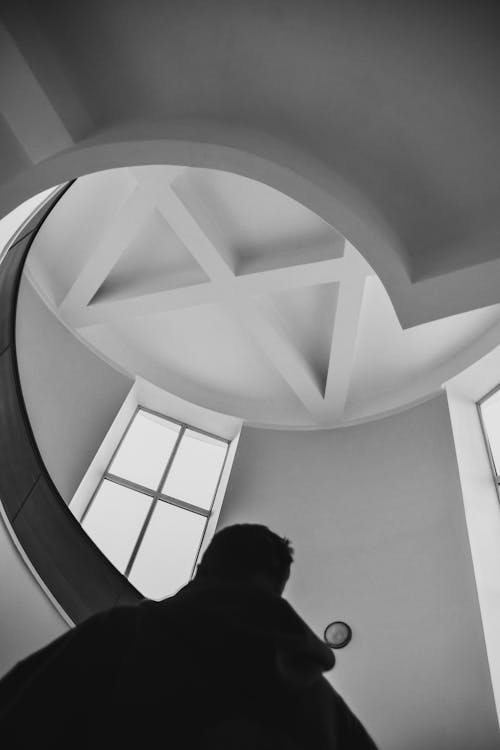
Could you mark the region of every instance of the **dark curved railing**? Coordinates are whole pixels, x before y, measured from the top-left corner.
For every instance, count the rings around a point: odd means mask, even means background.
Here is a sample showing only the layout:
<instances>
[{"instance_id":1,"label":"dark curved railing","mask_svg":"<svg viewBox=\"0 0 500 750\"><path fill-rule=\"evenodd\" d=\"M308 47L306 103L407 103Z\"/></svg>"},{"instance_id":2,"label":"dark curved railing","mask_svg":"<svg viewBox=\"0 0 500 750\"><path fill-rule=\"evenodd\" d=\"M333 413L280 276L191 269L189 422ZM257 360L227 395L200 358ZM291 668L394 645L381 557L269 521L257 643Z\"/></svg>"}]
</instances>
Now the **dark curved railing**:
<instances>
[{"instance_id":1,"label":"dark curved railing","mask_svg":"<svg viewBox=\"0 0 500 750\"><path fill-rule=\"evenodd\" d=\"M66 613L76 623L101 610L121 604L138 602L142 597L123 575L114 567L85 533L57 491L46 469L37 447L24 403L17 365L15 331L17 300L22 271L31 245L44 220L70 185L63 188L40 209L24 228L21 235L9 248L0 267L0 499L16 537L39 575Z\"/></svg>"}]
</instances>

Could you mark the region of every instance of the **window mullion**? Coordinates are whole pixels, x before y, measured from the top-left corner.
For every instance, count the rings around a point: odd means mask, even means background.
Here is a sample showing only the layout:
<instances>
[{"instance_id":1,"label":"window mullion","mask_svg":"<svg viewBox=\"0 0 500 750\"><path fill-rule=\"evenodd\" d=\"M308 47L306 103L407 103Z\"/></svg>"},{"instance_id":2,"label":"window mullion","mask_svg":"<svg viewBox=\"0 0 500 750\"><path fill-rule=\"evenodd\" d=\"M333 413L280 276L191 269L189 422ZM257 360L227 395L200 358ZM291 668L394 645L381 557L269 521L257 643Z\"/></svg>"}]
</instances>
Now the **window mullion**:
<instances>
[{"instance_id":1,"label":"window mullion","mask_svg":"<svg viewBox=\"0 0 500 750\"><path fill-rule=\"evenodd\" d=\"M105 473L101 478L86 507L79 521L82 526L88 513L98 493L102 486L105 479L107 479Z\"/></svg>"},{"instance_id":2,"label":"window mullion","mask_svg":"<svg viewBox=\"0 0 500 750\"><path fill-rule=\"evenodd\" d=\"M123 443L124 442L137 414L139 413L140 409L138 406L134 411L134 412L127 425L125 430L122 435L110 459L106 468L105 473L108 473L110 468Z\"/></svg>"},{"instance_id":3,"label":"window mullion","mask_svg":"<svg viewBox=\"0 0 500 750\"><path fill-rule=\"evenodd\" d=\"M160 479L156 492L157 495L161 494L161 489L165 482L174 460L178 449L180 445L182 438L186 430L186 425L182 425L170 456L168 460L164 471Z\"/></svg>"},{"instance_id":4,"label":"window mullion","mask_svg":"<svg viewBox=\"0 0 500 750\"><path fill-rule=\"evenodd\" d=\"M134 413L128 423L125 430L112 454L111 458L107 465L106 469L88 503L80 519L80 524L83 524L84 520L101 486L106 478L109 469L122 444L123 443L135 417L139 410L138 406L134 411Z\"/></svg>"},{"instance_id":5,"label":"window mullion","mask_svg":"<svg viewBox=\"0 0 500 750\"><path fill-rule=\"evenodd\" d=\"M104 479L115 483L136 491L137 492L153 497L156 495L155 491L145 486L123 478L119 476L108 472L104 474Z\"/></svg>"},{"instance_id":6,"label":"window mullion","mask_svg":"<svg viewBox=\"0 0 500 750\"><path fill-rule=\"evenodd\" d=\"M158 501L159 500L155 497L152 502L142 527L140 531L136 542L133 549L128 563L124 572L125 577L129 578L128 577L132 568L148 526L154 510Z\"/></svg>"},{"instance_id":7,"label":"window mullion","mask_svg":"<svg viewBox=\"0 0 500 750\"><path fill-rule=\"evenodd\" d=\"M204 539L207 528L208 520L212 512L213 507L214 503L220 484L222 476L226 462L229 452L229 442L227 445L226 451L222 465L219 475L216 487L213 495L209 513L201 539L196 553L191 571L190 580L193 578L197 565Z\"/></svg>"},{"instance_id":8,"label":"window mullion","mask_svg":"<svg viewBox=\"0 0 500 750\"><path fill-rule=\"evenodd\" d=\"M142 406L139 406L137 410L157 416L165 420L178 425L181 427L188 428L194 432L208 436L229 445L231 440L220 436L199 427L189 425L174 418L166 415L158 411Z\"/></svg>"},{"instance_id":9,"label":"window mullion","mask_svg":"<svg viewBox=\"0 0 500 750\"><path fill-rule=\"evenodd\" d=\"M210 506L210 510L212 510L217 493L218 492L222 476L226 463L229 452L229 444L227 444L226 450L216 485L212 498Z\"/></svg>"},{"instance_id":10,"label":"window mullion","mask_svg":"<svg viewBox=\"0 0 500 750\"><path fill-rule=\"evenodd\" d=\"M183 425L180 430L164 471L160 479L158 487L154 494L154 498L150 509L147 515L138 537L125 571L124 575L128 577L138 553L147 529L155 508L159 500L160 489L164 483L174 459L184 433L186 429L186 425Z\"/></svg>"},{"instance_id":11,"label":"window mullion","mask_svg":"<svg viewBox=\"0 0 500 750\"><path fill-rule=\"evenodd\" d=\"M184 501L180 499L166 495L159 492L157 496L159 500L168 504L173 505L181 509L201 515L208 518L211 514L211 510L203 508Z\"/></svg>"}]
</instances>

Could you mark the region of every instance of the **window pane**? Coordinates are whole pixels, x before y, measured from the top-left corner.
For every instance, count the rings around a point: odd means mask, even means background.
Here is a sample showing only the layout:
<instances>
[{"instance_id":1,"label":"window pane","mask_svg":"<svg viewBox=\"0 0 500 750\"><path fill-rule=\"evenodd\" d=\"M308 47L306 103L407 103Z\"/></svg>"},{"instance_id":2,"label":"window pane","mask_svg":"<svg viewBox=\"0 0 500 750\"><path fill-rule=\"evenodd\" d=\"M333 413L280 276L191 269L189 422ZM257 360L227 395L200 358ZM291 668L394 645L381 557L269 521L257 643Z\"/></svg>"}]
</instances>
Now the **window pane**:
<instances>
[{"instance_id":1,"label":"window pane","mask_svg":"<svg viewBox=\"0 0 500 750\"><path fill-rule=\"evenodd\" d=\"M107 557L120 571L124 572L152 502L152 498L105 479L98 491L82 524L83 528Z\"/></svg>"},{"instance_id":2,"label":"window pane","mask_svg":"<svg viewBox=\"0 0 500 750\"><path fill-rule=\"evenodd\" d=\"M495 466L496 473L498 474L500 467L500 391L498 391L481 405L481 411Z\"/></svg>"},{"instance_id":3,"label":"window pane","mask_svg":"<svg viewBox=\"0 0 500 750\"><path fill-rule=\"evenodd\" d=\"M171 468L162 489L163 493L172 497L177 498L206 509L211 507L214 495L227 451L227 443L194 431L187 429L184 434L178 449Z\"/></svg>"},{"instance_id":4,"label":"window pane","mask_svg":"<svg viewBox=\"0 0 500 750\"><path fill-rule=\"evenodd\" d=\"M129 577L134 586L148 598L160 599L173 594L189 581L206 523L206 518L195 513L183 510L160 500L154 511Z\"/></svg>"},{"instance_id":5,"label":"window pane","mask_svg":"<svg viewBox=\"0 0 500 750\"><path fill-rule=\"evenodd\" d=\"M136 415L109 469L111 473L152 489L157 489L180 430L180 426L157 416L141 410Z\"/></svg>"}]
</instances>

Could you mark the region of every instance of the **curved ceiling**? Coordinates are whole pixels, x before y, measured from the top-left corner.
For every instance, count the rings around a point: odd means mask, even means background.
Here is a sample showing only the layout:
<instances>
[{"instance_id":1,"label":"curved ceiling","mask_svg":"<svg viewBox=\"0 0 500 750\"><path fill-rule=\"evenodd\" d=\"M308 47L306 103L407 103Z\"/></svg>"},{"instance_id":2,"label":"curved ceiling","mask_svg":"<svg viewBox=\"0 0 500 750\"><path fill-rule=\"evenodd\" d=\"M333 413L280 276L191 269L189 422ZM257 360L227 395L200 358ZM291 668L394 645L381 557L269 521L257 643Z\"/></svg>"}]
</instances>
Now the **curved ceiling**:
<instances>
[{"instance_id":1,"label":"curved ceiling","mask_svg":"<svg viewBox=\"0 0 500 750\"><path fill-rule=\"evenodd\" d=\"M500 302L499 223L496 208L500 186L500 109L498 103L498 5L494 3L456 3L388 2L375 9L370 0L342 3L326 0L237 3L227 0L187 0L181 3L123 0L70 4L57 0L48 4L25 0L2 5L0 31L3 76L0 103L0 215L43 188L92 171L133 164L174 163L223 169L253 177L290 195L337 228L367 259L388 290L401 324L407 327Z\"/></svg>"},{"instance_id":2,"label":"curved ceiling","mask_svg":"<svg viewBox=\"0 0 500 750\"><path fill-rule=\"evenodd\" d=\"M81 178L62 198L37 235L26 264L27 277L52 310L80 339L119 369L144 378L189 401L242 418L253 425L310 428L337 426L379 416L429 397L445 381L500 341L500 304L403 330L386 289L362 255L334 228L303 205L260 182L222 171L164 166L149 166L107 171Z\"/></svg>"}]
</instances>

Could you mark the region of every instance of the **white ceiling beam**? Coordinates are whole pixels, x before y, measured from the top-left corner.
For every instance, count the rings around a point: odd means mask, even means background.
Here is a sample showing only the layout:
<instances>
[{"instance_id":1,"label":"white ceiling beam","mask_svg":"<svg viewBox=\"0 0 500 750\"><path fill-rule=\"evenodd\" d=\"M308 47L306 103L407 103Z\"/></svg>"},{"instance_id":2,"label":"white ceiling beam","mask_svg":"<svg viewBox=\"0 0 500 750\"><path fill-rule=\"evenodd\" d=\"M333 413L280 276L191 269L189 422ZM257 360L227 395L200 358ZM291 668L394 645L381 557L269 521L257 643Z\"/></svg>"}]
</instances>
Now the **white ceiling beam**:
<instances>
[{"instance_id":1,"label":"white ceiling beam","mask_svg":"<svg viewBox=\"0 0 500 750\"><path fill-rule=\"evenodd\" d=\"M372 271L362 257L346 242L344 257L235 276L230 257L210 221L210 217L182 174L170 182L162 169L155 172L140 167L130 170L139 185L137 193L139 204L157 208L209 278L209 282L127 298L87 304L104 280L125 247L119 248L120 241L131 236L139 223L128 208L124 220L111 228L112 242L106 237L100 244L106 252L98 248L69 292L63 304L72 316L73 325L80 327L121 320L124 316L140 316L156 314L183 307L214 303L222 304L261 350L308 411L313 421L321 425L342 413L345 405L354 355L357 329L365 277ZM296 288L341 281L333 332L326 388L324 398L312 367L294 344L272 303L255 297L271 291Z\"/></svg>"},{"instance_id":2,"label":"white ceiling beam","mask_svg":"<svg viewBox=\"0 0 500 750\"><path fill-rule=\"evenodd\" d=\"M23 150L32 163L37 163L46 158L73 145L73 141L66 127L4 25L0 23L0 66L2 73L0 80L0 111Z\"/></svg>"},{"instance_id":3,"label":"white ceiling beam","mask_svg":"<svg viewBox=\"0 0 500 750\"><path fill-rule=\"evenodd\" d=\"M307 362L290 340L271 304L266 304L262 301L248 300L233 292L225 295L225 303L232 317L236 319L249 336L265 355L305 407L310 414L314 422L321 423L324 417L324 410L323 399L318 387L314 373Z\"/></svg>"},{"instance_id":4,"label":"white ceiling beam","mask_svg":"<svg viewBox=\"0 0 500 750\"><path fill-rule=\"evenodd\" d=\"M157 314L184 307L220 302L222 293L226 290L235 290L239 294L258 294L330 283L340 281L345 278L347 271L342 259L327 260L296 267L277 269L233 277L217 282L210 282L167 289L153 293L147 292L124 298L109 299L94 303L85 309L74 309L70 315L76 326L92 325L114 321L122 317L139 317L144 315Z\"/></svg>"},{"instance_id":5,"label":"white ceiling beam","mask_svg":"<svg viewBox=\"0 0 500 750\"><path fill-rule=\"evenodd\" d=\"M176 309L211 303L221 303L223 292L233 290L239 294L252 295L305 287L342 280L346 272L341 260L337 261L332 260L308 265L297 269L287 268L235 277L219 282L210 282L167 289L157 292L145 292L126 297L104 300L89 305L85 308L79 309L74 304L71 313L66 313L67 323L70 318L77 327L104 323L114 321L124 317L137 317L165 312Z\"/></svg>"},{"instance_id":6,"label":"white ceiling beam","mask_svg":"<svg viewBox=\"0 0 500 750\"><path fill-rule=\"evenodd\" d=\"M78 328L99 324L118 322L126 318L135 318L150 315L156 315L178 309L193 307L220 301L216 285L209 283L203 283L184 286L164 291L147 293L128 298L117 298L93 303L85 307L75 308L65 315L66 322Z\"/></svg>"},{"instance_id":7,"label":"white ceiling beam","mask_svg":"<svg viewBox=\"0 0 500 750\"><path fill-rule=\"evenodd\" d=\"M73 314L79 311L87 305L105 280L116 263L151 212L151 207L148 199L140 189L136 189L122 205L121 209L114 214L96 246L59 306L59 312L62 317L69 322Z\"/></svg>"},{"instance_id":8,"label":"white ceiling beam","mask_svg":"<svg viewBox=\"0 0 500 750\"><path fill-rule=\"evenodd\" d=\"M347 274L346 265L343 258L336 258L308 263L298 266L290 266L236 276L235 284L242 290L247 290L252 293L279 291L342 281Z\"/></svg>"},{"instance_id":9,"label":"white ceiling beam","mask_svg":"<svg viewBox=\"0 0 500 750\"><path fill-rule=\"evenodd\" d=\"M306 245L298 246L292 242L289 248L283 240L277 245L271 242L259 247L247 247L243 253L243 257L239 257L237 271L238 275L244 275L258 273L286 267L294 267L319 262L339 259L343 257L346 243L345 239L330 228L330 235L327 239L323 238L319 241L312 236Z\"/></svg>"},{"instance_id":10,"label":"white ceiling beam","mask_svg":"<svg viewBox=\"0 0 500 750\"><path fill-rule=\"evenodd\" d=\"M328 369L324 398L324 416L328 421L341 420L344 411L351 379L356 350L358 329L361 314L366 276L353 275L340 283L338 294L333 330Z\"/></svg>"},{"instance_id":11,"label":"white ceiling beam","mask_svg":"<svg viewBox=\"0 0 500 750\"><path fill-rule=\"evenodd\" d=\"M222 305L263 353L302 403L315 423L324 424L325 412L323 398L313 369L292 341L272 303L248 298L239 292L237 285L219 284L212 282L144 295L140 297L92 304L84 308L74 309L64 319L75 328L83 328L98 324L120 322L125 317L136 317L159 314L177 309L212 303Z\"/></svg>"},{"instance_id":12,"label":"white ceiling beam","mask_svg":"<svg viewBox=\"0 0 500 750\"><path fill-rule=\"evenodd\" d=\"M210 216L189 186L182 174L170 184L162 171L154 172L148 168L137 167L130 170L153 206L157 208L199 265L212 281L222 281L235 278L231 259L220 238L215 236L215 231Z\"/></svg>"}]
</instances>

